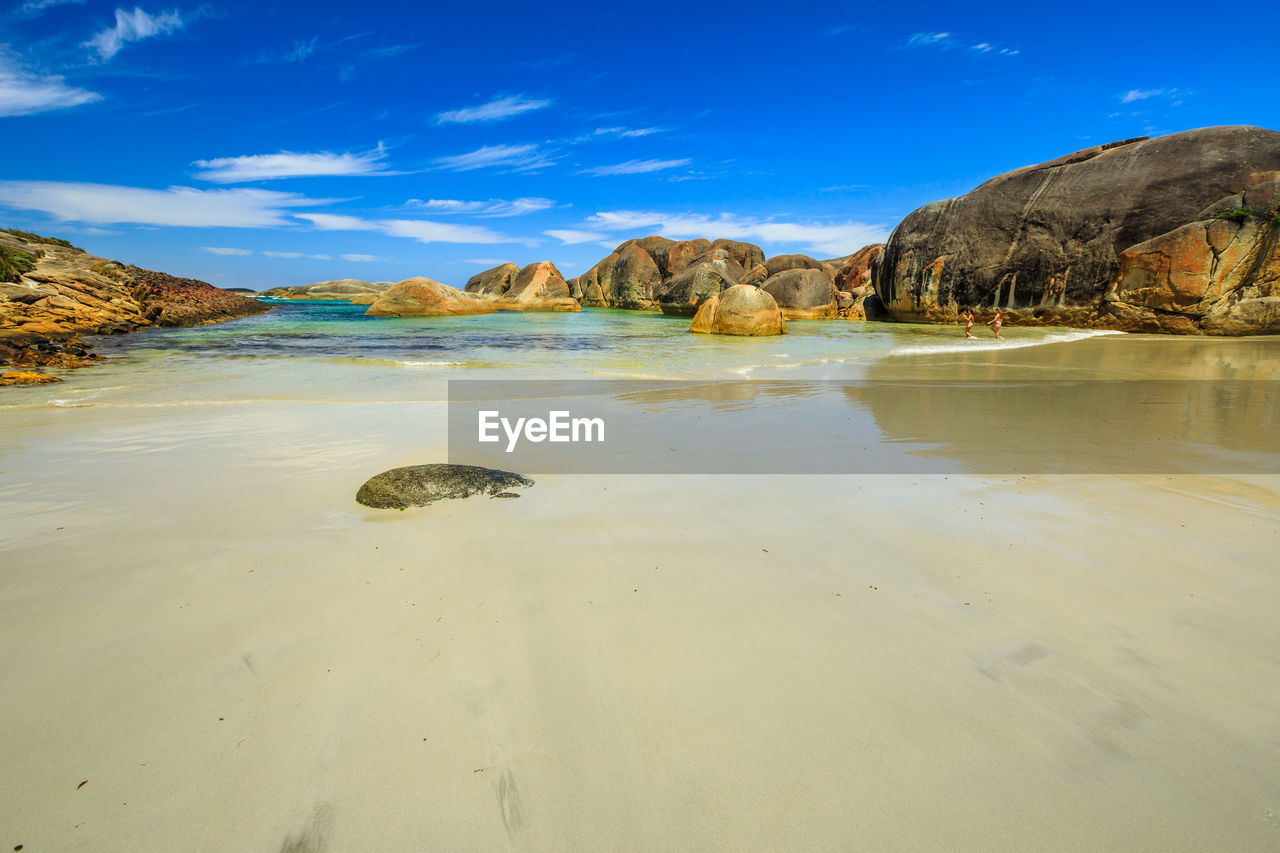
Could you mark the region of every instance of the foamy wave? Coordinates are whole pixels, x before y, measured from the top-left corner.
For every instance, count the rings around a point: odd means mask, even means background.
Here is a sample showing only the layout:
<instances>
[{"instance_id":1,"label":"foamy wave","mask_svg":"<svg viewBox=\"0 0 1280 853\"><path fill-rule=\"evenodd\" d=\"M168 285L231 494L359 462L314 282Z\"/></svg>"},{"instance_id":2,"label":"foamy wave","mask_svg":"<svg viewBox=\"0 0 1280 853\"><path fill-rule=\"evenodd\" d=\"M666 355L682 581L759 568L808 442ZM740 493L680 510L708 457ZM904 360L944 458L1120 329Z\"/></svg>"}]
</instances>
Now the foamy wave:
<instances>
[{"instance_id":1,"label":"foamy wave","mask_svg":"<svg viewBox=\"0 0 1280 853\"><path fill-rule=\"evenodd\" d=\"M434 367L465 366L467 362L458 361L436 360L397 360L396 365L406 367Z\"/></svg>"},{"instance_id":2,"label":"foamy wave","mask_svg":"<svg viewBox=\"0 0 1280 853\"><path fill-rule=\"evenodd\" d=\"M962 339L945 343L914 345L895 348L888 355L893 356L939 354L1016 349L1077 341L1102 336L1124 334L1124 332L1109 330L1081 330L1057 335L1053 335L1035 339Z\"/></svg>"}]
</instances>

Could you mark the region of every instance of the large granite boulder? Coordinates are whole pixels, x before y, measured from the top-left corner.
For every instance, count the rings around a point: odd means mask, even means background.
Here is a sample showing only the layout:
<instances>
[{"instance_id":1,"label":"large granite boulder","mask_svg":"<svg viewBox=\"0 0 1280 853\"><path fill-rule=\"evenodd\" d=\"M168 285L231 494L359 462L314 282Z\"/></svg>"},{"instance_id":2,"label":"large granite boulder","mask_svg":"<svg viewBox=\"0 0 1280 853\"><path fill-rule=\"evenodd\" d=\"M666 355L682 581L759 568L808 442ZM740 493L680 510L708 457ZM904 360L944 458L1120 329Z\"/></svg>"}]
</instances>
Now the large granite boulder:
<instances>
[{"instance_id":1,"label":"large granite boulder","mask_svg":"<svg viewBox=\"0 0 1280 853\"><path fill-rule=\"evenodd\" d=\"M721 238L711 242L712 249L724 249L730 257L745 270L749 269L758 264L764 263L765 257L763 251L758 245Z\"/></svg>"},{"instance_id":2,"label":"large granite boulder","mask_svg":"<svg viewBox=\"0 0 1280 853\"><path fill-rule=\"evenodd\" d=\"M306 285L278 287L262 291L257 295L265 297L292 299L349 301L355 304L369 304L393 285L391 281L369 282L353 279L342 279L318 282Z\"/></svg>"},{"instance_id":3,"label":"large granite boulder","mask_svg":"<svg viewBox=\"0 0 1280 853\"><path fill-rule=\"evenodd\" d=\"M513 263L507 262L476 274L469 279L463 288L465 292L488 298L497 299L509 291L520 272L520 267Z\"/></svg>"},{"instance_id":4,"label":"large granite boulder","mask_svg":"<svg viewBox=\"0 0 1280 853\"><path fill-rule=\"evenodd\" d=\"M1004 308L1008 323L1037 323L1129 329L1150 328L1147 318L1103 306L1103 298L1119 271L1124 252L1192 222L1208 204L1280 177L1280 133L1255 127L1234 126L1199 129L1153 139L1140 138L1098 146L993 178L960 198L934 202L912 213L896 227L872 271L876 293L896 319L952 323L963 308ZM1174 322L1160 326L1163 331L1210 331L1204 324Z\"/></svg>"},{"instance_id":5,"label":"large granite boulder","mask_svg":"<svg viewBox=\"0 0 1280 853\"><path fill-rule=\"evenodd\" d=\"M477 494L497 496L507 493L510 489L532 486L534 481L518 474L476 466L438 463L397 468L373 476L361 486L356 495L357 502L368 507L402 509L412 506L425 506L439 500L465 498Z\"/></svg>"},{"instance_id":6,"label":"large granite boulder","mask_svg":"<svg viewBox=\"0 0 1280 853\"><path fill-rule=\"evenodd\" d=\"M702 301L712 296L718 295L721 291L739 283L744 271L725 249L711 249L662 286L659 296L660 308L665 315L692 316Z\"/></svg>"},{"instance_id":7,"label":"large granite boulder","mask_svg":"<svg viewBox=\"0 0 1280 853\"><path fill-rule=\"evenodd\" d=\"M1123 327L1141 331L1233 335L1280 332L1280 182L1272 181L1219 201L1201 213L1196 220L1121 252L1119 271L1103 298L1102 313L1116 318Z\"/></svg>"},{"instance_id":8,"label":"large granite boulder","mask_svg":"<svg viewBox=\"0 0 1280 853\"><path fill-rule=\"evenodd\" d=\"M848 257L843 264L838 268L833 280L837 290L845 292L852 292L860 288L872 286L872 266L883 250L885 244L873 244L864 247Z\"/></svg>"},{"instance_id":9,"label":"large granite boulder","mask_svg":"<svg viewBox=\"0 0 1280 853\"><path fill-rule=\"evenodd\" d=\"M579 302L571 297L569 286L557 268L551 262L535 262L521 269L509 288L494 304L500 310L537 311L555 311L572 312L581 310Z\"/></svg>"},{"instance_id":10,"label":"large granite boulder","mask_svg":"<svg viewBox=\"0 0 1280 853\"><path fill-rule=\"evenodd\" d=\"M655 310L660 310L664 285L717 250L724 252L719 257L745 268L763 260L763 252L752 244L723 239L712 241L704 239L677 241L655 235L623 242L609 255L581 276L569 282L570 294L587 306Z\"/></svg>"},{"instance_id":11,"label":"large granite boulder","mask_svg":"<svg viewBox=\"0 0 1280 853\"><path fill-rule=\"evenodd\" d=\"M575 289L582 304L588 306L655 310L659 308L657 296L663 280L663 275L652 254L641 245L641 241L628 241L577 279ZM663 238L646 238L652 240Z\"/></svg>"},{"instance_id":12,"label":"large granite boulder","mask_svg":"<svg viewBox=\"0 0 1280 853\"><path fill-rule=\"evenodd\" d=\"M837 292L831 279L823 269L794 268L784 270L768 278L761 288L773 297L787 319L821 319L837 317L838 309Z\"/></svg>"},{"instance_id":13,"label":"large granite boulder","mask_svg":"<svg viewBox=\"0 0 1280 853\"><path fill-rule=\"evenodd\" d=\"M690 331L694 333L742 336L768 336L786 334L785 319L774 298L760 288L750 285L735 285L702 302L691 324Z\"/></svg>"},{"instance_id":14,"label":"large granite boulder","mask_svg":"<svg viewBox=\"0 0 1280 853\"><path fill-rule=\"evenodd\" d=\"M497 310L495 302L424 277L415 277L396 283L371 304L366 314L373 316L448 316L492 313Z\"/></svg>"}]
</instances>

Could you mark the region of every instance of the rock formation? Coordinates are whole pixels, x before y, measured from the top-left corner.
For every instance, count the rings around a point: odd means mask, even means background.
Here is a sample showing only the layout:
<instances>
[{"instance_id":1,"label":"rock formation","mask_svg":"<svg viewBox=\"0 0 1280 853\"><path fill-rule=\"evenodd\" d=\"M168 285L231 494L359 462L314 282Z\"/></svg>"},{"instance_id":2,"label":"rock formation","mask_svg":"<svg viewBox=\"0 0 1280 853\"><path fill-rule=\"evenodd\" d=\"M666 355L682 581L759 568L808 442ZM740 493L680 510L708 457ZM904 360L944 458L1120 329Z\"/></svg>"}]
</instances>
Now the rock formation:
<instances>
[{"instance_id":1,"label":"rock formation","mask_svg":"<svg viewBox=\"0 0 1280 853\"><path fill-rule=\"evenodd\" d=\"M90 346L79 340L79 335L122 333L145 327L206 324L269 311L269 305L197 280L180 278L88 254L65 241L17 231L0 231L0 308L0 363L27 366L77 366L94 362Z\"/></svg>"},{"instance_id":2,"label":"rock formation","mask_svg":"<svg viewBox=\"0 0 1280 853\"><path fill-rule=\"evenodd\" d=\"M1103 298L1101 315L1114 317L1121 326L1141 331L1230 335L1280 332L1280 181L1271 181L1223 199L1200 213L1196 220L1127 249L1120 255L1120 269Z\"/></svg>"},{"instance_id":3,"label":"rock formation","mask_svg":"<svg viewBox=\"0 0 1280 853\"><path fill-rule=\"evenodd\" d=\"M606 307L661 311L665 286L695 263L708 258L730 262L729 270L735 269L734 265L745 269L763 261L763 251L753 244L723 239L712 241L704 239L677 241L658 236L627 240L589 270L569 283L571 295L590 307ZM669 305L676 305L678 300L666 300Z\"/></svg>"},{"instance_id":4,"label":"rock formation","mask_svg":"<svg viewBox=\"0 0 1280 853\"><path fill-rule=\"evenodd\" d=\"M662 286L658 297L661 310L665 315L690 316L694 315L702 301L738 283L744 274L742 267L725 248L714 248L698 258Z\"/></svg>"},{"instance_id":5,"label":"rock formation","mask_svg":"<svg viewBox=\"0 0 1280 853\"><path fill-rule=\"evenodd\" d=\"M394 284L371 304L366 314L373 316L448 316L492 313L497 310L495 302L424 277L414 277Z\"/></svg>"},{"instance_id":6,"label":"rock formation","mask_svg":"<svg viewBox=\"0 0 1280 853\"><path fill-rule=\"evenodd\" d=\"M356 501L368 507L403 509L410 506L424 506L439 500L464 498L477 494L486 494L494 497L501 496L510 489L528 487L534 484L533 480L517 474L476 466L438 463L397 468L375 475L363 484L356 494Z\"/></svg>"},{"instance_id":7,"label":"rock formation","mask_svg":"<svg viewBox=\"0 0 1280 853\"><path fill-rule=\"evenodd\" d=\"M760 288L773 297L787 319L822 319L836 317L838 308L837 292L827 272L820 268L789 268L770 276Z\"/></svg>"},{"instance_id":8,"label":"rock formation","mask_svg":"<svg viewBox=\"0 0 1280 853\"><path fill-rule=\"evenodd\" d=\"M963 308L1005 308L1007 322L1143 330L1222 333L1265 330L1269 315L1263 305L1250 303L1219 323L1201 299L1221 300L1206 281L1202 298L1182 286L1184 297L1160 298L1136 277L1139 266L1152 267L1151 246L1139 246L1196 221L1203 210L1221 199L1280 178L1280 133L1254 127L1215 127L1098 146L993 178L962 197L928 204L909 215L894 231L872 271L875 291L895 319L952 322ZM1153 315L1179 299L1201 306L1206 313L1186 315L1189 320L1155 320ZM1133 250L1125 274L1132 283L1112 285L1121 272L1122 256ZM1188 245L1180 238L1170 237L1166 245ZM1221 286L1250 286L1222 278ZM1225 231L1217 230L1212 239L1226 239ZM1247 243L1259 235L1241 233Z\"/></svg>"},{"instance_id":9,"label":"rock formation","mask_svg":"<svg viewBox=\"0 0 1280 853\"><path fill-rule=\"evenodd\" d=\"M483 271L471 277L463 288L465 292L488 298L496 299L508 292L520 272L520 267L513 263L507 262Z\"/></svg>"},{"instance_id":10,"label":"rock formation","mask_svg":"<svg viewBox=\"0 0 1280 853\"><path fill-rule=\"evenodd\" d=\"M508 289L493 304L500 310L537 311L561 311L572 312L581 310L578 301L570 296L569 286L557 268L551 262L537 262L520 269Z\"/></svg>"},{"instance_id":11,"label":"rock formation","mask_svg":"<svg viewBox=\"0 0 1280 853\"><path fill-rule=\"evenodd\" d=\"M393 285L391 281L369 282L353 279L342 279L312 283L308 285L281 287L274 288L260 292L259 296L275 298L335 300L348 301L354 304L369 304Z\"/></svg>"},{"instance_id":12,"label":"rock formation","mask_svg":"<svg viewBox=\"0 0 1280 853\"><path fill-rule=\"evenodd\" d=\"M690 331L694 333L745 336L766 336L786 334L785 318L773 297L761 289L751 285L735 285L703 301L692 321Z\"/></svg>"}]
</instances>

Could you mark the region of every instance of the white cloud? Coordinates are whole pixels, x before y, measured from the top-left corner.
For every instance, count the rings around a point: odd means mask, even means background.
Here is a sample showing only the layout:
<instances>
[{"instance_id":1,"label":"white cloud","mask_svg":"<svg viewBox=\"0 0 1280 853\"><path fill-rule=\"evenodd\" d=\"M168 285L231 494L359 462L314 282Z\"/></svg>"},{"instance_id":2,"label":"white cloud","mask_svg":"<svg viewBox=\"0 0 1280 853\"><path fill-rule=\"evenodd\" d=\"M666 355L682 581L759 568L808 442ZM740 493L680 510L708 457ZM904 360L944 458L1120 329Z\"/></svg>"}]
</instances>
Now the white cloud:
<instances>
[{"instance_id":1,"label":"white cloud","mask_svg":"<svg viewBox=\"0 0 1280 853\"><path fill-rule=\"evenodd\" d=\"M453 171L468 171L481 168L496 167L506 167L514 171L525 171L550 166L553 162L550 156L539 150L537 144L523 144L521 145L501 145L485 146L465 154L440 157L434 161L442 168Z\"/></svg>"},{"instance_id":2,"label":"white cloud","mask_svg":"<svg viewBox=\"0 0 1280 853\"><path fill-rule=\"evenodd\" d=\"M43 211L63 221L76 221L94 224L132 223L150 225L200 227L260 227L292 224L287 217L288 209L326 204L332 200L308 198L297 194L253 189L202 190L186 187L172 187L162 190L88 183L41 181L0 181L0 205L15 209Z\"/></svg>"},{"instance_id":3,"label":"white cloud","mask_svg":"<svg viewBox=\"0 0 1280 853\"><path fill-rule=\"evenodd\" d=\"M931 33L915 33L910 36L906 42L906 46L911 47L938 46L948 44L952 40L949 32L933 32Z\"/></svg>"},{"instance_id":4,"label":"white cloud","mask_svg":"<svg viewBox=\"0 0 1280 853\"><path fill-rule=\"evenodd\" d=\"M378 262L387 260L379 256L364 254L353 253L351 254L342 254L340 257L344 260L351 262L359 263Z\"/></svg>"},{"instance_id":5,"label":"white cloud","mask_svg":"<svg viewBox=\"0 0 1280 853\"><path fill-rule=\"evenodd\" d=\"M246 256L254 254L251 250L236 248L220 247L202 247L203 251L216 255L227 256Z\"/></svg>"},{"instance_id":6,"label":"white cloud","mask_svg":"<svg viewBox=\"0 0 1280 853\"><path fill-rule=\"evenodd\" d=\"M565 245L592 242L598 242L607 239L608 235L600 232L568 229L544 231L547 235L559 240Z\"/></svg>"},{"instance_id":7,"label":"white cloud","mask_svg":"<svg viewBox=\"0 0 1280 853\"><path fill-rule=\"evenodd\" d=\"M397 173L385 170L385 150L380 144L376 149L359 154L326 152L302 153L284 151L274 154L266 154L198 160L191 164L201 169L195 176L204 180L219 183L235 183L298 177L392 175Z\"/></svg>"},{"instance_id":8,"label":"white cloud","mask_svg":"<svg viewBox=\"0 0 1280 853\"><path fill-rule=\"evenodd\" d=\"M96 93L67 85L59 75L43 76L30 73L19 67L15 58L0 47L0 117L25 115L71 107L100 100L101 96Z\"/></svg>"},{"instance_id":9,"label":"white cloud","mask_svg":"<svg viewBox=\"0 0 1280 853\"><path fill-rule=\"evenodd\" d=\"M499 121L511 118L524 113L545 108L552 103L552 99L531 99L519 94L497 98L481 105L442 112L435 117L438 124L458 124Z\"/></svg>"},{"instance_id":10,"label":"white cloud","mask_svg":"<svg viewBox=\"0 0 1280 853\"><path fill-rule=\"evenodd\" d=\"M380 232L392 236L414 239L425 244L433 243L496 244L517 242L510 237L480 226L465 226L421 220L392 219L388 220L366 220L350 216L330 214L300 214L296 217L308 221L320 230L366 231Z\"/></svg>"},{"instance_id":11,"label":"white cloud","mask_svg":"<svg viewBox=\"0 0 1280 853\"><path fill-rule=\"evenodd\" d=\"M1004 48L984 42L970 46L970 49L985 54L993 54L997 56L1015 56L1019 54L1020 50Z\"/></svg>"},{"instance_id":12,"label":"white cloud","mask_svg":"<svg viewBox=\"0 0 1280 853\"><path fill-rule=\"evenodd\" d=\"M568 140L568 144L577 144L601 141L611 139L621 139L638 138L664 132L664 128L655 127L633 128L622 126L596 128L593 132Z\"/></svg>"},{"instance_id":13,"label":"white cloud","mask_svg":"<svg viewBox=\"0 0 1280 853\"><path fill-rule=\"evenodd\" d=\"M511 200L491 199L484 201L468 201L445 199L410 199L404 206L410 209L424 210L438 215L445 214L466 214L479 217L494 218L522 215L538 212L555 206L555 200L533 197L523 197Z\"/></svg>"},{"instance_id":14,"label":"white cloud","mask_svg":"<svg viewBox=\"0 0 1280 853\"><path fill-rule=\"evenodd\" d=\"M760 220L723 213L716 217L698 214L669 214L624 210L599 212L587 219L592 226L609 231L633 231L654 229L663 236L686 239L699 237L753 240L838 257L867 245L886 241L890 232L885 226L854 222L782 222L774 220Z\"/></svg>"},{"instance_id":15,"label":"white cloud","mask_svg":"<svg viewBox=\"0 0 1280 853\"><path fill-rule=\"evenodd\" d=\"M1122 103L1131 103L1135 101L1144 100L1162 96L1175 97L1183 93L1177 88L1170 88L1168 89L1140 90L1136 89L1130 90L1119 97Z\"/></svg>"},{"instance_id":16,"label":"white cloud","mask_svg":"<svg viewBox=\"0 0 1280 853\"><path fill-rule=\"evenodd\" d=\"M115 11L115 25L103 30L82 45L96 50L100 61L107 61L115 55L128 43L171 32L184 27L184 22L177 11L164 12L154 16L146 12L138 6L131 13L117 7Z\"/></svg>"},{"instance_id":17,"label":"white cloud","mask_svg":"<svg viewBox=\"0 0 1280 853\"><path fill-rule=\"evenodd\" d=\"M294 251L277 251L263 250L261 254L267 257L287 259L295 259L304 258L327 261L332 260L332 256L325 254L307 254Z\"/></svg>"},{"instance_id":18,"label":"white cloud","mask_svg":"<svg viewBox=\"0 0 1280 853\"><path fill-rule=\"evenodd\" d=\"M671 160L632 160L613 165L594 167L581 170L577 174L587 174L598 177L605 176L650 173L688 165L693 161L688 158Z\"/></svg>"},{"instance_id":19,"label":"white cloud","mask_svg":"<svg viewBox=\"0 0 1280 853\"><path fill-rule=\"evenodd\" d=\"M87 0L30 0L19 7L19 14L25 17L33 17L39 15L49 8L62 5L77 5L84 4Z\"/></svg>"}]
</instances>

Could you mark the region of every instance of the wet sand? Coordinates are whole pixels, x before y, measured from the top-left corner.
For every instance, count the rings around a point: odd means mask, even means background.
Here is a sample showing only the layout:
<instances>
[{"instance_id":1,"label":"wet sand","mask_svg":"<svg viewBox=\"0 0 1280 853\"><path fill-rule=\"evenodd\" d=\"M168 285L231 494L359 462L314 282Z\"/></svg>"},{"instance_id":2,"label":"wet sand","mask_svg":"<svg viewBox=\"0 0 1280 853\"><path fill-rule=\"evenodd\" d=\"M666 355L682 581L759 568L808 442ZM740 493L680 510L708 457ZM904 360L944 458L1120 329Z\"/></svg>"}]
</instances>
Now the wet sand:
<instances>
[{"instance_id":1,"label":"wet sand","mask_svg":"<svg viewBox=\"0 0 1280 853\"><path fill-rule=\"evenodd\" d=\"M264 403L6 411L0 438L0 648L0 762L0 844L27 850L690 849L1256 850L1280 844L1279 640L1273 626L1280 597L1280 478L1273 476L544 476L517 501L470 500L399 513L361 509L351 496L370 473L443 456L440 403ZM1178 365L1215 359L1220 371L1277 363L1272 342L1205 343L1103 338L992 355L905 357L875 369L971 370L982 364L1165 376Z\"/></svg>"}]
</instances>

